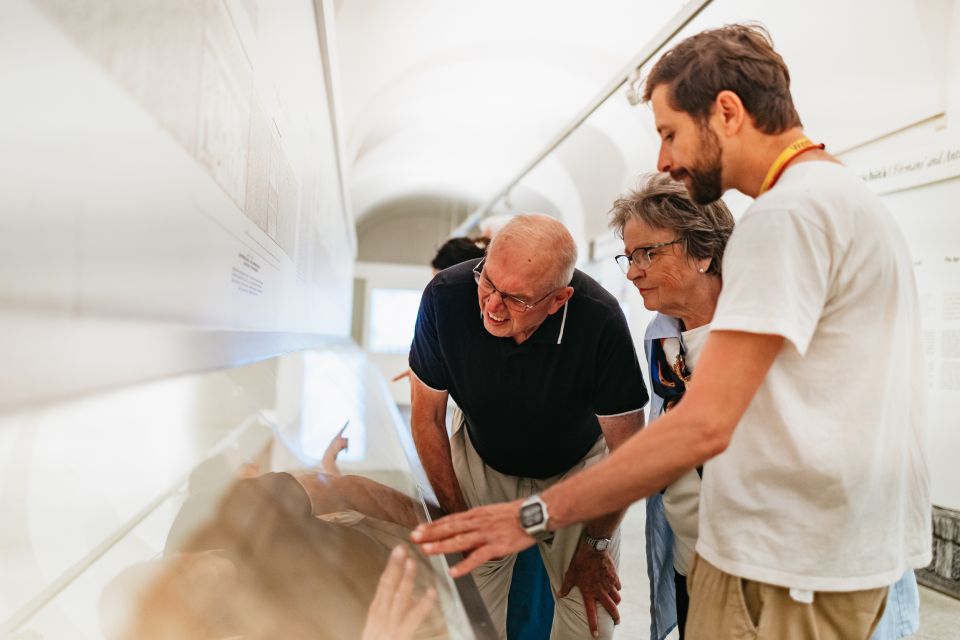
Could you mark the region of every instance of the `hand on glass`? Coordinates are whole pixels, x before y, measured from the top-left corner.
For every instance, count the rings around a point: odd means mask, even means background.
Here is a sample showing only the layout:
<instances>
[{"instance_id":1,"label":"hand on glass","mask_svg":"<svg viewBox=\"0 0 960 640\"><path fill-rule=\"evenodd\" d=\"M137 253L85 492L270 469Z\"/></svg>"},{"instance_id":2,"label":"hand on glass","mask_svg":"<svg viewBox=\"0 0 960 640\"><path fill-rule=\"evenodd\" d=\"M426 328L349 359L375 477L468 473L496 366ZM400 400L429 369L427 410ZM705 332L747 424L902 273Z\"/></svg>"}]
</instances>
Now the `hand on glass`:
<instances>
[{"instance_id":1,"label":"hand on glass","mask_svg":"<svg viewBox=\"0 0 960 640\"><path fill-rule=\"evenodd\" d=\"M607 551L596 551L581 541L566 572L558 597L566 597L573 587L578 587L583 597L589 627L593 637L598 637L599 633L596 603L599 602L610 614L615 624L619 624L620 618L617 606L621 600L620 592L621 585L614 562Z\"/></svg>"},{"instance_id":2,"label":"hand on glass","mask_svg":"<svg viewBox=\"0 0 960 640\"><path fill-rule=\"evenodd\" d=\"M340 452L347 449L349 445L349 439L342 435L349 424L349 419L341 429L328 445L323 455L321 462L321 467L326 474L330 475L339 476L340 471L336 464L336 460Z\"/></svg>"},{"instance_id":3,"label":"hand on glass","mask_svg":"<svg viewBox=\"0 0 960 640\"><path fill-rule=\"evenodd\" d=\"M535 544L535 539L526 533L519 523L519 511L523 500L479 507L447 516L431 523L424 523L417 527L411 535L411 540L420 545L425 553L433 555L457 552L469 552L461 562L451 568L450 575L456 578L467 574L487 561L519 552Z\"/></svg>"},{"instance_id":4,"label":"hand on glass","mask_svg":"<svg viewBox=\"0 0 960 640\"><path fill-rule=\"evenodd\" d=\"M430 587L419 601L412 596L416 569L415 561L408 557L406 549L399 544L391 553L386 567L379 581L377 591L369 609L362 640L410 640L417 628L431 610L437 598L436 590Z\"/></svg>"}]
</instances>

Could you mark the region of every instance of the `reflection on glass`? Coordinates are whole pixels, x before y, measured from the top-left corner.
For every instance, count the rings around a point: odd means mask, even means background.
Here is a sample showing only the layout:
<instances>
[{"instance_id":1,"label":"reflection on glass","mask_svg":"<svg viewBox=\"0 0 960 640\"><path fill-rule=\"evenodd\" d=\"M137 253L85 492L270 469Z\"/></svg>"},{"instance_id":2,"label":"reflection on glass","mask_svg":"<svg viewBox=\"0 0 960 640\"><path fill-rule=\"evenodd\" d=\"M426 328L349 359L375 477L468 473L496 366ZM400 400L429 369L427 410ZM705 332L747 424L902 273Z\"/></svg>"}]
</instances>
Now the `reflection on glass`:
<instances>
[{"instance_id":1,"label":"reflection on glass","mask_svg":"<svg viewBox=\"0 0 960 640\"><path fill-rule=\"evenodd\" d=\"M422 290L410 289L392 289L374 288L371 292L369 336L368 343L371 351L379 353L407 353L413 338L416 319L422 294Z\"/></svg>"},{"instance_id":2,"label":"reflection on glass","mask_svg":"<svg viewBox=\"0 0 960 640\"><path fill-rule=\"evenodd\" d=\"M399 547L412 563L406 592L408 614L436 586L430 563L405 543L410 530L417 523L416 504L408 497L358 475L333 478L320 474L271 473L235 481L217 502L209 522L165 552L163 559L131 567L108 586L106 597L114 590L121 598L138 591L129 627L118 637L143 639L204 638L360 638L366 626L383 627L384 619L368 619L368 613L383 576L388 593L396 593L401 583L396 571L385 574L392 549ZM422 611L406 638L448 638L441 610L433 607ZM206 500L202 494L190 497L183 507L189 509L192 499Z\"/></svg>"},{"instance_id":3,"label":"reflection on glass","mask_svg":"<svg viewBox=\"0 0 960 640\"><path fill-rule=\"evenodd\" d=\"M322 351L293 354L228 371L193 375L102 394L0 418L0 507L8 518L0 532L0 636L19 639L282 638L470 638L475 637L442 559L424 557L406 542L410 530L426 517L425 507L398 436L398 417L381 379L356 347L338 344Z\"/></svg>"},{"instance_id":4,"label":"reflection on glass","mask_svg":"<svg viewBox=\"0 0 960 640\"><path fill-rule=\"evenodd\" d=\"M362 404L360 384L356 377L337 376L337 372L343 369L344 364L336 360L336 355L329 352L312 352L303 355L303 384L312 391L302 399L303 417L306 424L312 425L311 429L300 430L304 454L315 460L320 460L332 441L349 420L344 436L349 439L349 447L340 454L340 460L346 462L363 461L366 456L366 426L362 415L358 415L354 408Z\"/></svg>"}]
</instances>

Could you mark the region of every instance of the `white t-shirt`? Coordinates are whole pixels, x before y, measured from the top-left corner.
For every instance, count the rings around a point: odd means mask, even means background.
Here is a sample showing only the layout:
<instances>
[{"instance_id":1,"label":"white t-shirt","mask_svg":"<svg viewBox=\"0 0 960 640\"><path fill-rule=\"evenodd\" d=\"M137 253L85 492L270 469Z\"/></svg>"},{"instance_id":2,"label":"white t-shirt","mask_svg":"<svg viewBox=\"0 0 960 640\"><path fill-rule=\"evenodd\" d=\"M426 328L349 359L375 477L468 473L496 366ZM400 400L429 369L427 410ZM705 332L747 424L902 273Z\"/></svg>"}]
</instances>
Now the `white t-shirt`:
<instances>
[{"instance_id":1,"label":"white t-shirt","mask_svg":"<svg viewBox=\"0 0 960 640\"><path fill-rule=\"evenodd\" d=\"M882 202L847 167L817 160L789 166L774 189L758 197L735 228L723 261L724 284L711 329L782 335L787 340L734 433L727 451L705 464L697 553L725 572L745 578L803 590L848 591L891 585L907 570L930 563L931 519L924 428L925 393L918 302L911 259L903 236Z\"/></svg>"},{"instance_id":2,"label":"white t-shirt","mask_svg":"<svg viewBox=\"0 0 960 640\"><path fill-rule=\"evenodd\" d=\"M696 469L689 471L665 489L663 496L664 513L674 536L673 559L674 569L681 575L688 576L693 557L698 534L698 512L701 483L700 474ZM709 333L710 325L704 325L681 333L685 352L684 359L688 370L692 373ZM664 352L668 362L674 362L679 352L680 340L667 338L664 343Z\"/></svg>"}]
</instances>

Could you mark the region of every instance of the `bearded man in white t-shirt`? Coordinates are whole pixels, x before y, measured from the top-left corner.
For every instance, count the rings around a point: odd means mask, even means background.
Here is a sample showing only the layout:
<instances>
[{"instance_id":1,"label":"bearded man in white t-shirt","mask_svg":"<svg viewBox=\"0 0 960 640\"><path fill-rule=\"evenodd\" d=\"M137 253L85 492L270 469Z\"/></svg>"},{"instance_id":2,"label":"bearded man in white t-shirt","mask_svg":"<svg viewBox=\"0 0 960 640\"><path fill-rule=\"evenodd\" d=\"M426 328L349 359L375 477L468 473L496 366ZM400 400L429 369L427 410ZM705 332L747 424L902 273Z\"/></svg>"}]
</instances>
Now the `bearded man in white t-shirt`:
<instances>
[{"instance_id":1,"label":"bearded man in white t-shirt","mask_svg":"<svg viewBox=\"0 0 960 640\"><path fill-rule=\"evenodd\" d=\"M461 576L485 560L530 546L535 536L615 510L653 493L705 461L697 552L688 580L691 602L687 631L688 638L867 638L882 615L887 589L907 570L930 563L931 519L924 435L924 398L919 311L911 259L903 237L883 203L846 167L805 137L789 91L789 71L763 28L731 25L691 36L664 55L647 78L644 97L652 106L661 143L658 167L684 183L695 201L707 204L732 188L756 199L734 229L723 260L724 285L695 378L680 405L623 444L604 461L532 499L474 509L420 528L412 536L428 553L473 550L451 573Z\"/></svg>"}]
</instances>

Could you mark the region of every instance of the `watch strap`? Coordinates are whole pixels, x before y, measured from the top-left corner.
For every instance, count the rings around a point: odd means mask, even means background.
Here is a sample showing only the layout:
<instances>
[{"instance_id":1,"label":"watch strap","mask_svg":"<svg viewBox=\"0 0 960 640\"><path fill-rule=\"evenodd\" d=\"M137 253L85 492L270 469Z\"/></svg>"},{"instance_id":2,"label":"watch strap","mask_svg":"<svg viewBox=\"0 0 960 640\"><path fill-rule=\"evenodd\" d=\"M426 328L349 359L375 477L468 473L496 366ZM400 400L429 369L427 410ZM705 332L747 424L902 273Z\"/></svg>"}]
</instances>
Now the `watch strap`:
<instances>
[{"instance_id":1,"label":"watch strap","mask_svg":"<svg viewBox=\"0 0 960 640\"><path fill-rule=\"evenodd\" d=\"M591 537L584 529L583 535L583 539L586 544L597 551L605 551L609 546L611 542L611 538L602 537L598 538Z\"/></svg>"}]
</instances>

